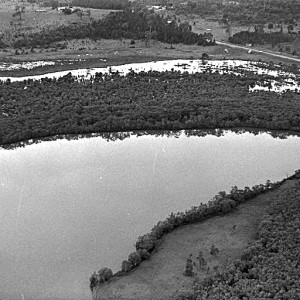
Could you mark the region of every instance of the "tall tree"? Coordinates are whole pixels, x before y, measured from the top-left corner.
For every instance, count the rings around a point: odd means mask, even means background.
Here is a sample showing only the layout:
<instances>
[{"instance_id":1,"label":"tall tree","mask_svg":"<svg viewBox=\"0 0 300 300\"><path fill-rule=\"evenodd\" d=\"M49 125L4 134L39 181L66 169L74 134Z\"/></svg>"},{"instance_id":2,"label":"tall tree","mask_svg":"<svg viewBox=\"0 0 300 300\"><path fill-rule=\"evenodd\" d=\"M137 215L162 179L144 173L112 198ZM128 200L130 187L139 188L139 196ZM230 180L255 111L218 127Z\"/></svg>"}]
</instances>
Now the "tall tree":
<instances>
[{"instance_id":1,"label":"tall tree","mask_svg":"<svg viewBox=\"0 0 300 300\"><path fill-rule=\"evenodd\" d=\"M22 19L22 14L26 13L25 12L25 6L18 6L18 4L15 8L15 11L12 16L14 17L19 16L20 20Z\"/></svg>"}]
</instances>

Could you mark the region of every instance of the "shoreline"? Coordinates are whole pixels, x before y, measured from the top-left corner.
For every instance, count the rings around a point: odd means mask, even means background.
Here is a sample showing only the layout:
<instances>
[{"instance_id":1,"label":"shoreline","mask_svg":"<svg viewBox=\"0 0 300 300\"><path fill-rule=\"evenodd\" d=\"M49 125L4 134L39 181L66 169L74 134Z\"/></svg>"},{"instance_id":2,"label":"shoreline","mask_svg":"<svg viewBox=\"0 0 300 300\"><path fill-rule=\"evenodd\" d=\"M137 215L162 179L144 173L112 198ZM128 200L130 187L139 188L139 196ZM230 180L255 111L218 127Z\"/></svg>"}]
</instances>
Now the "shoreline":
<instances>
[{"instance_id":1,"label":"shoreline","mask_svg":"<svg viewBox=\"0 0 300 300\"><path fill-rule=\"evenodd\" d=\"M72 133L59 134L57 135L43 136L39 138L33 138L19 141L11 143L0 144L0 149L10 150L16 148L28 146L40 143L44 141L53 141L63 139L67 139L71 141L80 139L85 138L101 137L105 139L114 141L118 139L121 140L125 139L133 135L137 136L146 135L161 135L167 134L174 133L174 135L179 134L185 134L189 136L197 136L201 133L201 136L205 136L210 134L218 136L223 134L223 132L230 131L238 133L243 132L249 132L254 134L258 134L262 132L267 133L278 138L285 138L288 136L300 136L300 131L292 130L275 130L267 128L257 127L259 128L243 126L245 127L217 128L201 128L185 129L171 130L167 129L155 130L147 129L137 130L115 131L92 132Z\"/></svg>"},{"instance_id":2,"label":"shoreline","mask_svg":"<svg viewBox=\"0 0 300 300\"><path fill-rule=\"evenodd\" d=\"M204 280L206 277L214 275L215 268L218 267L217 272L222 271L232 260L240 258L246 246L245 242L241 245L236 241L228 244L227 238L234 233L237 233L226 227L231 227L226 218L233 219L237 228L243 227L244 218L237 220L234 216L246 206L251 211L250 207L255 211L259 206L260 212L256 215L254 224L247 242L255 240L256 231L263 215L261 208L265 212L268 206L274 198L269 196L273 194L280 196L299 183L299 172L295 170L295 174L273 184L271 182L272 187L261 191L247 199L230 208L224 213L213 214L203 219L182 224L170 231L162 234L150 256L138 264L128 271L119 271L107 280L101 281L92 288L93 299L98 300L102 299L104 300L113 299L117 295L119 299L141 299L152 299L153 293L157 295L157 299L168 299L182 289L185 293L191 291L195 281ZM202 250L208 247L207 242L205 239L216 240L215 235L210 238L206 235L212 235L211 230L211 226L216 226L220 229L216 223L221 223L226 226L221 231L227 236L220 250L220 254L211 259L206 256L210 269L209 273L205 270L194 267L195 273L191 277L184 276L183 272L184 268L184 259L195 257L197 254L194 238L198 243L201 235L201 239ZM180 241L184 246L178 246L183 252L180 256L177 249L173 249L178 240L184 238L188 240L189 245L187 250L187 242ZM164 260L170 260L171 255L177 264L181 261L182 265L172 267L173 272ZM161 227L166 228L166 223L170 218L155 225L150 234ZM223 202L220 200L221 192L211 201L218 204ZM198 231L204 231L202 227L207 228L204 238L201 233L197 239ZM260 203L256 201L261 198L267 201ZM238 247L232 253L231 247ZM177 252L177 255L169 253L167 252ZM291 186L287 188L283 188L284 185ZM151 281L150 273L154 275ZM221 241L217 246L221 247ZM214 204L208 205L211 208ZM195 210L198 209L194 207L191 209ZM137 241L141 241L141 236ZM254 218L250 216L250 220ZM172 264L171 260L168 264ZM162 291L166 289L165 293Z\"/></svg>"}]
</instances>

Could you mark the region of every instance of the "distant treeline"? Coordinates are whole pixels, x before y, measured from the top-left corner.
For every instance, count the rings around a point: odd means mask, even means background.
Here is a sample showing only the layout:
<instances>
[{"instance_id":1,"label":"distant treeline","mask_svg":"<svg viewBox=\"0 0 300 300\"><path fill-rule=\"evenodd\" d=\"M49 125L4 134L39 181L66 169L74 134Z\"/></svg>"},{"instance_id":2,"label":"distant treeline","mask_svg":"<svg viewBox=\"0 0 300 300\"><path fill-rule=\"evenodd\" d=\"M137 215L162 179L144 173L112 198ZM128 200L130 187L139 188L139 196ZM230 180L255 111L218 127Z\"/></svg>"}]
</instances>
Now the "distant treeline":
<instances>
[{"instance_id":1,"label":"distant treeline","mask_svg":"<svg viewBox=\"0 0 300 300\"><path fill-rule=\"evenodd\" d=\"M280 32L267 33L263 32L258 32L242 31L237 33L236 33L231 37L229 37L229 41L236 44L243 44L250 43L254 45L270 44L274 46L279 43L291 42L297 38L296 36L287 34L284 34Z\"/></svg>"},{"instance_id":2,"label":"distant treeline","mask_svg":"<svg viewBox=\"0 0 300 300\"><path fill-rule=\"evenodd\" d=\"M73 0L71 5L78 6L87 8L104 9L121 10L127 8L131 6L131 2L128 0Z\"/></svg>"},{"instance_id":3,"label":"distant treeline","mask_svg":"<svg viewBox=\"0 0 300 300\"><path fill-rule=\"evenodd\" d=\"M115 74L108 75L96 74L94 81L77 79L70 74L58 79L45 78L40 81L29 80L22 82L1 82L0 87L1 122L0 143L7 144L29 139L62 134L75 134L95 132L104 132L138 130L167 130L213 128L223 128L246 127L300 131L300 107L299 94L288 92L281 94L260 91L249 93L249 86L253 86L257 81L264 82L273 78L266 75L251 75L237 76L233 74L203 73L192 74L176 72L162 72L151 71L137 74L132 72L125 77Z\"/></svg>"},{"instance_id":4,"label":"distant treeline","mask_svg":"<svg viewBox=\"0 0 300 300\"><path fill-rule=\"evenodd\" d=\"M300 1L290 0L283 1L281 0L228 0L224 1L216 0L210 0L208 5L208 0L190 0L186 2L176 0L171 2L173 3L175 10L178 14L197 14L203 17L214 17L219 18L220 16L226 15L229 21L234 21L239 22L242 24L260 24L270 22L280 22L282 21L287 24L291 23L294 20L300 20L299 10L300 12Z\"/></svg>"},{"instance_id":5,"label":"distant treeline","mask_svg":"<svg viewBox=\"0 0 300 300\"><path fill-rule=\"evenodd\" d=\"M89 38L97 40L102 38L107 39L117 39L121 38L134 39L139 39L152 38L162 42L171 43L177 43L207 45L212 45L216 43L209 36L191 32L191 27L187 24L177 24L176 21L169 21L145 9L134 11L130 9L122 11L110 13L107 17L101 20L93 21L87 24L81 24L63 25L54 29L45 28L39 32L25 35L21 34L14 44L14 48L20 48L49 47L52 43L75 39L82 39Z\"/></svg>"}]
</instances>

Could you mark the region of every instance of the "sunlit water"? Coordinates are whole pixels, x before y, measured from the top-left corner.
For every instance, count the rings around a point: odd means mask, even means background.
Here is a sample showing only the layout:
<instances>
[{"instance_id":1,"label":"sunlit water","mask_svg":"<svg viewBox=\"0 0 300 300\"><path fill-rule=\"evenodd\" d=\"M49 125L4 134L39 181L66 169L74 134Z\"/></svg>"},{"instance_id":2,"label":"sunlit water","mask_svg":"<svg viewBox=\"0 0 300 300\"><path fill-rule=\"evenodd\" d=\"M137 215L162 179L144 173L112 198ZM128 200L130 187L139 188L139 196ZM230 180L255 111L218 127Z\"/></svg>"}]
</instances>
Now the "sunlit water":
<instances>
[{"instance_id":1,"label":"sunlit water","mask_svg":"<svg viewBox=\"0 0 300 300\"><path fill-rule=\"evenodd\" d=\"M228 191L234 184L242 187L272 181L280 180L300 168L300 137L291 136L286 139L273 138L267 133L256 135L249 133L238 134L229 131L223 136L187 137L182 133L179 138L163 136L133 136L123 140L107 141L100 137L86 138L69 141L65 139L45 142L11 150L0 149L0 282L1 300L38 299L90 299L89 280L91 272L107 265L115 271L120 270L120 264L134 248L134 243L137 237L149 231L159 220L163 220L172 212L182 211L200 203L208 201L218 192L222 190Z\"/></svg>"},{"instance_id":2,"label":"sunlit water","mask_svg":"<svg viewBox=\"0 0 300 300\"><path fill-rule=\"evenodd\" d=\"M173 70L176 71L192 73L209 71L214 72L218 72L222 74L231 73L238 75L244 74L244 72L252 72L255 74L261 74L273 76L275 78L267 81L264 87L261 83L257 83L254 87L249 87L249 91L252 92L258 90L272 91L280 93L288 90L295 91L300 91L299 76L292 73L288 73L281 70L278 64L274 70L269 69L267 64L259 62L246 61L240 60L212 60L203 62L202 60L168 60L166 61L156 61L141 63L134 63L115 66L111 66L103 68L94 68L70 70L44 74L42 75L37 75L18 77L0 77L0 80L4 81L8 79L12 81L21 81L30 79L39 80L46 77L51 78L56 78L64 76L70 73L80 79L90 80L97 73L107 74L113 72L118 72L122 75L128 74L131 70L137 73L141 72L156 71L160 72Z\"/></svg>"}]
</instances>

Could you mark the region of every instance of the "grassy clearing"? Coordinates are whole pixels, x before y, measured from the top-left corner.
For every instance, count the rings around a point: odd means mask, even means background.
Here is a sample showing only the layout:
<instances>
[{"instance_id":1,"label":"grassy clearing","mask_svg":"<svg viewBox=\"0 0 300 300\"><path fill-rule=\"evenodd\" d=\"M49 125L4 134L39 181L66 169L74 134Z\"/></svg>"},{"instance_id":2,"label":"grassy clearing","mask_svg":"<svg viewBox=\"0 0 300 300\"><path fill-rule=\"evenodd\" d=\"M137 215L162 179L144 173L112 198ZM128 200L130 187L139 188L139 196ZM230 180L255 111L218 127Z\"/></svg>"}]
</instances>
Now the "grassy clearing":
<instances>
[{"instance_id":1,"label":"grassy clearing","mask_svg":"<svg viewBox=\"0 0 300 300\"><path fill-rule=\"evenodd\" d=\"M65 25L69 24L73 22L82 22L86 23L90 21L90 17L84 16L81 20L76 14L66 15L61 12L57 10L53 10L49 7L43 7L37 4L22 3L22 5L25 5L25 12L22 16L22 20L19 19L19 17L12 17L16 5L20 5L20 1L12 1L8 2L6 1L0 3L0 27L2 31L6 30L11 30L15 26L21 30L40 30L46 27L56 26L61 25ZM96 19L101 19L113 10L91 9L91 18ZM38 11L40 10L46 10L44 11Z\"/></svg>"}]
</instances>

